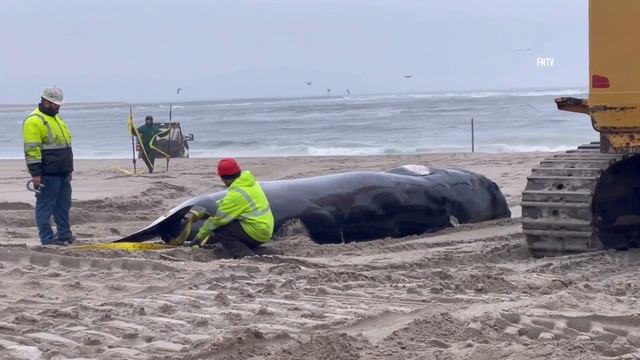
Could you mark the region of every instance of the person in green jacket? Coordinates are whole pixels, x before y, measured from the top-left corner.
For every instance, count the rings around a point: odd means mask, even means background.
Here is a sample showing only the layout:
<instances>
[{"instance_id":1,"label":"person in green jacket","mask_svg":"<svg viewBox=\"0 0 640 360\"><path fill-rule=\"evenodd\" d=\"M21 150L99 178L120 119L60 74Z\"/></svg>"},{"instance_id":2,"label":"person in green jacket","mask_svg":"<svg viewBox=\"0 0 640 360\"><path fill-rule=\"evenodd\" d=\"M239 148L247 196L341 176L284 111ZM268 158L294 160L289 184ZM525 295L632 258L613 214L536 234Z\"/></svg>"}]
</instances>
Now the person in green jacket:
<instances>
[{"instance_id":1,"label":"person in green jacket","mask_svg":"<svg viewBox=\"0 0 640 360\"><path fill-rule=\"evenodd\" d=\"M153 117L148 114L145 118L145 124L137 128L137 130L140 136L141 145L143 148L142 154L142 158L148 168L149 173L153 172L156 153L152 147L152 143L155 135L162 131L153 123Z\"/></svg>"},{"instance_id":2,"label":"person in green jacket","mask_svg":"<svg viewBox=\"0 0 640 360\"><path fill-rule=\"evenodd\" d=\"M230 158L223 158L218 164L217 171L223 182L228 189L226 195L219 201L216 213L207 218L197 234L197 238L203 243L219 242L232 257L237 258L256 255L253 250L272 239L274 225L274 218L270 208L268 200L263 190L250 171L242 171L236 161Z\"/></svg>"}]
</instances>

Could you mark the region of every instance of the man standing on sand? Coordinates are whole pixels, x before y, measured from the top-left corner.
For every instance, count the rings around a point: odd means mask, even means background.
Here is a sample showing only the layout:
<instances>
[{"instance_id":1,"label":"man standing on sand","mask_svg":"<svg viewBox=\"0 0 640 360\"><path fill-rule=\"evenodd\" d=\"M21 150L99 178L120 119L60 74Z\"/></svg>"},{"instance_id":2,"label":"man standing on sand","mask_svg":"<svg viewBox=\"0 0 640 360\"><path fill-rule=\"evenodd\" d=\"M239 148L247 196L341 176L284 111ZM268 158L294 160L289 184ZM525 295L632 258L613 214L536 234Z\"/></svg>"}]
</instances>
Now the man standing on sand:
<instances>
[{"instance_id":1,"label":"man standing on sand","mask_svg":"<svg viewBox=\"0 0 640 360\"><path fill-rule=\"evenodd\" d=\"M274 220L268 201L263 190L250 171L242 171L236 161L231 158L224 158L218 164L217 171L228 190L224 198L219 201L216 214L208 218L204 223L197 234L197 239L201 242L219 242L232 257L237 258L256 255L253 250L272 239Z\"/></svg>"},{"instance_id":2,"label":"man standing on sand","mask_svg":"<svg viewBox=\"0 0 640 360\"><path fill-rule=\"evenodd\" d=\"M148 114L145 118L145 124L137 128L140 137L139 141L141 142L140 146L142 147L142 158L148 168L148 172L153 174L154 167L155 155L155 150L153 149L152 142L155 141L154 136L162 131L153 123L153 117Z\"/></svg>"},{"instance_id":3,"label":"man standing on sand","mask_svg":"<svg viewBox=\"0 0 640 360\"><path fill-rule=\"evenodd\" d=\"M32 177L33 188L37 191L35 214L36 223L40 239L42 245L53 245L66 246L74 241L70 226L69 216L71 205L71 183L73 168L73 154L71 144L71 135L67 126L58 114L60 107L63 103L63 91L54 86L43 90L39 105L25 119L22 127L25 157L28 169ZM57 233L54 235L51 225L51 216L55 219Z\"/></svg>"}]
</instances>

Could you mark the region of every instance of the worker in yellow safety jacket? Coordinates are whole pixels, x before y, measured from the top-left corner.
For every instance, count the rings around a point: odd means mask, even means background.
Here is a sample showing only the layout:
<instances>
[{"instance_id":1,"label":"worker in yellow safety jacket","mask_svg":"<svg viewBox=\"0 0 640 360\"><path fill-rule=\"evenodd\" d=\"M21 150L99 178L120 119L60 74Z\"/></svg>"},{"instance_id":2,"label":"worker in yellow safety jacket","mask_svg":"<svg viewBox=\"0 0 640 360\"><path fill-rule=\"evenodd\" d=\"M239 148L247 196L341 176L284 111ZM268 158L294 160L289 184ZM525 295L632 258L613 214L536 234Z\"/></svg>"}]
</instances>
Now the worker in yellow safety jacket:
<instances>
[{"instance_id":1,"label":"worker in yellow safety jacket","mask_svg":"<svg viewBox=\"0 0 640 360\"><path fill-rule=\"evenodd\" d=\"M254 250L271 239L274 227L274 218L270 208L268 200L263 190L250 171L242 171L236 161L230 158L226 158L219 161L217 171L228 190L224 198L219 201L216 213L212 216L208 217L198 232L196 237L202 242L219 242L232 257L237 258L255 255Z\"/></svg>"},{"instance_id":2,"label":"worker in yellow safety jacket","mask_svg":"<svg viewBox=\"0 0 640 360\"><path fill-rule=\"evenodd\" d=\"M45 245L55 245L64 246L72 243L74 239L70 226L69 216L71 205L71 181L73 169L73 154L71 144L71 134L68 127L58 113L63 101L63 91L55 86L46 88L42 93L39 105L24 120L22 128L26 164L31 177L32 186L36 193L36 199L35 218L41 243ZM56 234L52 232L51 221L52 215L56 224Z\"/></svg>"}]
</instances>

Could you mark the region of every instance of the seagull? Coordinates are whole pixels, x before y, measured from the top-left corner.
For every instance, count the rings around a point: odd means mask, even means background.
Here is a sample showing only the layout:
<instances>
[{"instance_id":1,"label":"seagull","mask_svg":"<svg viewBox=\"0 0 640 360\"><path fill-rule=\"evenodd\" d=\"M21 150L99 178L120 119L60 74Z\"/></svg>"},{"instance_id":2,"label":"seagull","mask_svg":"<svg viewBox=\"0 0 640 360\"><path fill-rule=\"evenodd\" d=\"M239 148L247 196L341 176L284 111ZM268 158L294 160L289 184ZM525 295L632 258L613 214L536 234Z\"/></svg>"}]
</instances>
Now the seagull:
<instances>
[{"instance_id":1,"label":"seagull","mask_svg":"<svg viewBox=\"0 0 640 360\"><path fill-rule=\"evenodd\" d=\"M346 90L346 91L348 95L351 95L351 93L349 89Z\"/></svg>"},{"instance_id":2,"label":"seagull","mask_svg":"<svg viewBox=\"0 0 640 360\"><path fill-rule=\"evenodd\" d=\"M518 48L520 49L516 49L516 51L530 51L533 49L529 48Z\"/></svg>"},{"instance_id":3,"label":"seagull","mask_svg":"<svg viewBox=\"0 0 640 360\"><path fill-rule=\"evenodd\" d=\"M182 90L182 88L177 88L176 94L179 94Z\"/></svg>"},{"instance_id":4,"label":"seagull","mask_svg":"<svg viewBox=\"0 0 640 360\"><path fill-rule=\"evenodd\" d=\"M330 94L331 93L331 89L329 88L327 88L327 94Z\"/></svg>"},{"instance_id":5,"label":"seagull","mask_svg":"<svg viewBox=\"0 0 640 360\"><path fill-rule=\"evenodd\" d=\"M312 81L307 81L306 83L307 85L311 85L312 83Z\"/></svg>"},{"instance_id":6,"label":"seagull","mask_svg":"<svg viewBox=\"0 0 640 360\"><path fill-rule=\"evenodd\" d=\"M407 74L409 75L403 75L404 78L410 78L414 75L411 74Z\"/></svg>"}]
</instances>

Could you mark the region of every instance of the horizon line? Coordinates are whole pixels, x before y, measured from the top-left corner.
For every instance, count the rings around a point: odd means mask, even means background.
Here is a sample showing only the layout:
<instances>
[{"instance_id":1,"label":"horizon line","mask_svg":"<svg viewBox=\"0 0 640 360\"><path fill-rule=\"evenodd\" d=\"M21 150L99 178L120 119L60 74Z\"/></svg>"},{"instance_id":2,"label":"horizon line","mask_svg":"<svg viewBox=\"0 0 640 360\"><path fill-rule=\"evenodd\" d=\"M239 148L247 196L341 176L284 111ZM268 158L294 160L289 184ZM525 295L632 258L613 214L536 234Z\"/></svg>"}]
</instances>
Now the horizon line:
<instances>
[{"instance_id":1,"label":"horizon line","mask_svg":"<svg viewBox=\"0 0 640 360\"><path fill-rule=\"evenodd\" d=\"M298 96L267 96L245 97L196 98L182 101L165 101L161 100L128 102L123 100L95 101L85 101L64 103L63 107L69 105L98 104L124 104L129 105L152 104L179 104L201 102L221 101L244 100L261 100L284 99L332 98L342 98L346 96L366 96L387 95L400 94L398 95L419 94L432 94L453 93L476 92L518 91L546 91L576 89L583 89L588 93L588 85L577 86L530 87L508 88L461 89L441 90L422 90L391 92L381 92L361 93L346 95L320 95ZM0 106L32 106L34 103L12 103L8 104L0 103Z\"/></svg>"}]
</instances>

